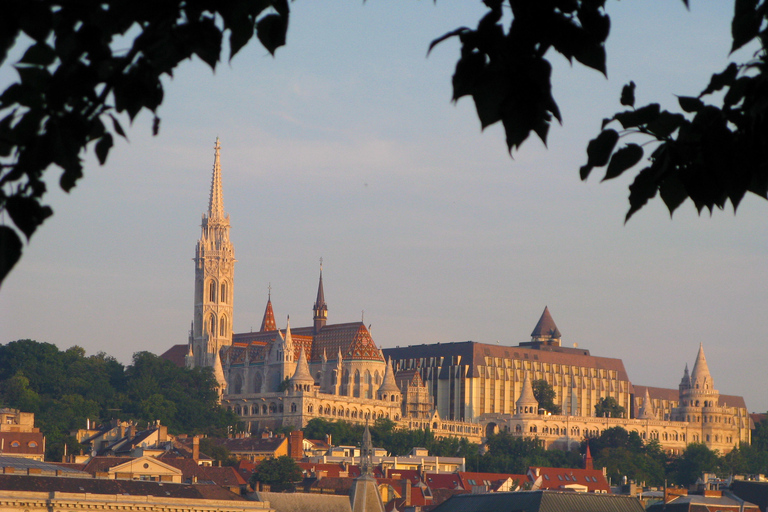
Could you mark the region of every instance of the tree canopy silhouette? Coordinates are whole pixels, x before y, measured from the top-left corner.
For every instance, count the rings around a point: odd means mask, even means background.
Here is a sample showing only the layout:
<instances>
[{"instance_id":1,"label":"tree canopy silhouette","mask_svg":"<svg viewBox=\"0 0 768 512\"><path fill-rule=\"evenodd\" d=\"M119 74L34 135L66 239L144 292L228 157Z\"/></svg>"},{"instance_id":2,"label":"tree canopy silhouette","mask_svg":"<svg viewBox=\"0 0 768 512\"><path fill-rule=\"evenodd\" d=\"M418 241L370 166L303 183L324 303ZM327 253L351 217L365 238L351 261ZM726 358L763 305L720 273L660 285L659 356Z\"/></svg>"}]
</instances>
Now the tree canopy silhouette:
<instances>
[{"instance_id":1,"label":"tree canopy silhouette","mask_svg":"<svg viewBox=\"0 0 768 512\"><path fill-rule=\"evenodd\" d=\"M285 43L289 17L288 0L174 0L159 3L142 0L114 0L88 3L53 0L11 0L5 3L0 21L0 66L16 43L26 47L15 67L19 78L0 94L0 213L7 212L14 227L0 224L0 283L21 256L23 244L53 212L43 201L47 186L42 176L52 167L61 168L60 187L69 192L82 176L82 155L91 148L103 166L116 137L126 137L120 119L133 120L144 108L154 114L153 133L158 133L160 121L155 112L164 99L161 77L171 76L179 63L196 55L213 69L222 59L222 40L228 35L230 61L255 35L270 54ZM629 108L602 122L602 132L587 146L587 161L579 171L583 180L597 167L606 167L605 181L637 167L647 157L648 165L640 169L630 189L628 219L658 193L671 213L689 197L699 211L732 204L735 210L747 191L765 198L768 193L768 85L765 77L768 5L765 0L735 0L731 50L757 45L753 59L716 73L698 96L680 96L680 112L662 111L657 103L635 108L634 82L625 86L619 102ZM606 74L606 42L611 28L604 0L483 0L489 10L473 30L463 26L434 40L428 49L455 36L462 44L453 79L453 99L472 96L482 128L502 122L509 151L516 150L534 132L545 144L551 123L563 119L552 93L550 51ZM723 99L719 105L705 102L715 93Z\"/></svg>"}]
</instances>

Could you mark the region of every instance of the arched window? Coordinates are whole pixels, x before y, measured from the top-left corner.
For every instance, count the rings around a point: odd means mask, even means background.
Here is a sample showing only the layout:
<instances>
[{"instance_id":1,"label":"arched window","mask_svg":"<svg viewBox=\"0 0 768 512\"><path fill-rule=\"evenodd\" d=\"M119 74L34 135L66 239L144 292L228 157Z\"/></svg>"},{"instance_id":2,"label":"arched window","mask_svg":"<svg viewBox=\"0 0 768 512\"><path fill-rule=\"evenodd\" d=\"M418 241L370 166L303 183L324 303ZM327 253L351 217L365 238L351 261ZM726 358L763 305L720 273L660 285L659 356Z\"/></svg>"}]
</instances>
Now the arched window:
<instances>
[{"instance_id":1,"label":"arched window","mask_svg":"<svg viewBox=\"0 0 768 512\"><path fill-rule=\"evenodd\" d=\"M220 321L220 336L223 337L227 336L227 320L226 316L222 316L221 320Z\"/></svg>"},{"instance_id":2,"label":"arched window","mask_svg":"<svg viewBox=\"0 0 768 512\"><path fill-rule=\"evenodd\" d=\"M373 391L372 380L370 371L366 370L365 375L365 397L369 399L373 398Z\"/></svg>"},{"instance_id":3,"label":"arched window","mask_svg":"<svg viewBox=\"0 0 768 512\"><path fill-rule=\"evenodd\" d=\"M212 302L216 302L216 285L215 281L211 281L209 284L209 301Z\"/></svg>"},{"instance_id":4,"label":"arched window","mask_svg":"<svg viewBox=\"0 0 768 512\"><path fill-rule=\"evenodd\" d=\"M227 301L227 285L226 283L222 283L220 289L221 287L220 294L220 301L226 303Z\"/></svg>"},{"instance_id":5,"label":"arched window","mask_svg":"<svg viewBox=\"0 0 768 512\"><path fill-rule=\"evenodd\" d=\"M211 314L209 318L209 333L211 336L215 336L216 330L216 319L215 315Z\"/></svg>"},{"instance_id":6,"label":"arched window","mask_svg":"<svg viewBox=\"0 0 768 512\"><path fill-rule=\"evenodd\" d=\"M298 412L297 411L297 407L296 403L291 403L291 407L290 409L292 413Z\"/></svg>"}]
</instances>

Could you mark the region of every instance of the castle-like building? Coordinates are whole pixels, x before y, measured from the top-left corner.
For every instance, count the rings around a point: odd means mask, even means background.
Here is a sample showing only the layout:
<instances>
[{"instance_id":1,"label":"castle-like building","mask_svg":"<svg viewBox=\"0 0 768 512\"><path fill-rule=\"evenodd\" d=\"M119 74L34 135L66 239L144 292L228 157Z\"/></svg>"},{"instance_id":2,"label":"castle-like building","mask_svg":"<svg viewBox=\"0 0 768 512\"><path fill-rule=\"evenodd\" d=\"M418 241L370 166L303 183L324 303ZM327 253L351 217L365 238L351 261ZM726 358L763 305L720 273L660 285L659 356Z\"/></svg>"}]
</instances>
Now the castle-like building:
<instances>
[{"instance_id":1,"label":"castle-like building","mask_svg":"<svg viewBox=\"0 0 768 512\"><path fill-rule=\"evenodd\" d=\"M389 418L404 428L430 428L437 437L459 436L479 443L491 433L503 430L516 435L538 438L547 447L572 448L587 436L596 436L609 427L619 426L638 433L644 440L658 440L665 450L680 453L690 442L701 442L724 453L750 439L750 419L742 397L722 395L716 390L701 345L690 375L687 367L677 390L632 385L620 359L594 356L586 349L563 347L561 334L547 307L532 332L530 340L514 346L492 345L468 341L379 349L363 322L329 324L321 266L311 325L303 327L277 327L270 295L258 332L232 333L235 252L229 238L229 216L224 212L219 142L217 138L207 214L202 217L202 232L195 251L194 313L188 344L173 347L163 356L189 367L211 367L219 384L222 404L238 414L251 431L287 426L302 428L312 417L363 423L379 418ZM555 415L543 413L533 393L533 381L544 380L554 389L562 413ZM595 406L608 396L627 411L622 417L596 417Z\"/></svg>"}]
</instances>

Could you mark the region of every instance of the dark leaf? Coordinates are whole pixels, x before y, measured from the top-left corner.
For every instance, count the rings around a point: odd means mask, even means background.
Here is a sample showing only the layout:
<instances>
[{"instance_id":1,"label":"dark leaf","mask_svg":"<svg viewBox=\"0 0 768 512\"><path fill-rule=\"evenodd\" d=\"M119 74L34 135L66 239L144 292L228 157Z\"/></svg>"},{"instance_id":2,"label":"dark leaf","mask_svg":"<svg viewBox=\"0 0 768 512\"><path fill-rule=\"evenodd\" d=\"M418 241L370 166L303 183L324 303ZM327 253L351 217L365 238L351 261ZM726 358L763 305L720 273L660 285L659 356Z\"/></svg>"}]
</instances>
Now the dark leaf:
<instances>
[{"instance_id":1,"label":"dark leaf","mask_svg":"<svg viewBox=\"0 0 768 512\"><path fill-rule=\"evenodd\" d=\"M110 149L113 145L113 138L111 134L107 132L100 138L95 147L95 152L101 165L105 163Z\"/></svg>"},{"instance_id":2,"label":"dark leaf","mask_svg":"<svg viewBox=\"0 0 768 512\"><path fill-rule=\"evenodd\" d=\"M53 213L49 206L43 206L34 198L15 195L8 198L5 204L5 209L15 224L25 235L28 240L40 224Z\"/></svg>"},{"instance_id":3,"label":"dark leaf","mask_svg":"<svg viewBox=\"0 0 768 512\"><path fill-rule=\"evenodd\" d=\"M689 113L696 112L705 105L703 103L699 98L683 96L678 96L678 101L680 106L684 111Z\"/></svg>"},{"instance_id":4,"label":"dark leaf","mask_svg":"<svg viewBox=\"0 0 768 512\"><path fill-rule=\"evenodd\" d=\"M127 140L127 137L125 133L117 119L111 114L109 114L110 117L113 123L113 127L116 133Z\"/></svg>"},{"instance_id":5,"label":"dark leaf","mask_svg":"<svg viewBox=\"0 0 768 512\"><path fill-rule=\"evenodd\" d=\"M684 202L688 195L688 194L683 184L676 173L671 173L662 182L659 188L660 195L668 209L671 217L677 207Z\"/></svg>"},{"instance_id":6,"label":"dark leaf","mask_svg":"<svg viewBox=\"0 0 768 512\"><path fill-rule=\"evenodd\" d=\"M642 158L644 153L642 148L638 144L630 143L616 151L612 156L608 165L605 176L602 181L615 178L621 175L623 172L637 164Z\"/></svg>"},{"instance_id":7,"label":"dark leaf","mask_svg":"<svg viewBox=\"0 0 768 512\"><path fill-rule=\"evenodd\" d=\"M257 23L257 34L258 38L264 47L273 55L277 48L284 45L286 41L287 22L287 18L277 14L269 14L261 18Z\"/></svg>"},{"instance_id":8,"label":"dark leaf","mask_svg":"<svg viewBox=\"0 0 768 512\"><path fill-rule=\"evenodd\" d=\"M457 63L455 71L452 79L453 89L453 100L455 101L465 95L472 94L474 90L476 82L481 79L482 72L485 66L485 56L478 52L471 52L463 56Z\"/></svg>"},{"instance_id":9,"label":"dark leaf","mask_svg":"<svg viewBox=\"0 0 768 512\"><path fill-rule=\"evenodd\" d=\"M30 46L20 61L21 63L45 66L52 64L56 58L56 54L53 48L42 42Z\"/></svg>"},{"instance_id":10,"label":"dark leaf","mask_svg":"<svg viewBox=\"0 0 768 512\"><path fill-rule=\"evenodd\" d=\"M606 63L606 54L604 46L600 43L593 43L591 44L580 45L574 52L574 58L585 65L599 71L607 76Z\"/></svg>"},{"instance_id":11,"label":"dark leaf","mask_svg":"<svg viewBox=\"0 0 768 512\"><path fill-rule=\"evenodd\" d=\"M83 177L82 170L82 166L79 161L78 162L69 166L65 168L63 173L60 179L60 186L65 192L69 192L76 185L76 181Z\"/></svg>"},{"instance_id":12,"label":"dark leaf","mask_svg":"<svg viewBox=\"0 0 768 512\"><path fill-rule=\"evenodd\" d=\"M626 111L615 115L615 119L619 121L625 129L640 126L648 123L656 119L660 114L660 105L653 103L633 111Z\"/></svg>"},{"instance_id":13,"label":"dark leaf","mask_svg":"<svg viewBox=\"0 0 768 512\"><path fill-rule=\"evenodd\" d=\"M758 0L735 0L735 9L731 27L733 41L731 49L732 53L750 41L758 35L762 21L762 18L757 11Z\"/></svg>"},{"instance_id":14,"label":"dark leaf","mask_svg":"<svg viewBox=\"0 0 768 512\"><path fill-rule=\"evenodd\" d=\"M656 196L657 186L655 179L656 171L651 167L645 167L636 177L633 183L629 186L630 194L629 196L630 208L625 218L626 223L631 217L631 216L646 204L648 200Z\"/></svg>"},{"instance_id":15,"label":"dark leaf","mask_svg":"<svg viewBox=\"0 0 768 512\"><path fill-rule=\"evenodd\" d=\"M735 63L730 63L726 69L721 73L717 74L713 74L709 84L705 90L700 93L699 97L720 90L727 85L731 85L737 76L739 69Z\"/></svg>"},{"instance_id":16,"label":"dark leaf","mask_svg":"<svg viewBox=\"0 0 768 512\"><path fill-rule=\"evenodd\" d=\"M588 160L587 165L594 167L598 167L606 165L619 138L618 133L612 129L608 129L602 131L596 138L589 142L587 149Z\"/></svg>"},{"instance_id":17,"label":"dark leaf","mask_svg":"<svg viewBox=\"0 0 768 512\"><path fill-rule=\"evenodd\" d=\"M22 243L15 231L11 227L0 225L0 284L21 257L22 249Z\"/></svg>"},{"instance_id":18,"label":"dark leaf","mask_svg":"<svg viewBox=\"0 0 768 512\"><path fill-rule=\"evenodd\" d=\"M623 105L633 107L635 102L635 92L636 84L632 81L631 81L622 88L620 103Z\"/></svg>"},{"instance_id":19,"label":"dark leaf","mask_svg":"<svg viewBox=\"0 0 768 512\"><path fill-rule=\"evenodd\" d=\"M655 119L646 124L646 128L653 136L659 140L665 139L669 136L682 125L687 122L686 118L681 114L676 113L674 114L665 110L658 115Z\"/></svg>"},{"instance_id":20,"label":"dark leaf","mask_svg":"<svg viewBox=\"0 0 768 512\"><path fill-rule=\"evenodd\" d=\"M499 121L502 117L501 106L502 102L506 99L508 91L507 85L501 78L487 79L476 86L472 95L481 124L483 129L488 126Z\"/></svg>"},{"instance_id":21,"label":"dark leaf","mask_svg":"<svg viewBox=\"0 0 768 512\"><path fill-rule=\"evenodd\" d=\"M160 122L160 118L156 116L155 116L153 120L153 126L152 128L153 136L156 136L159 132Z\"/></svg>"}]
</instances>

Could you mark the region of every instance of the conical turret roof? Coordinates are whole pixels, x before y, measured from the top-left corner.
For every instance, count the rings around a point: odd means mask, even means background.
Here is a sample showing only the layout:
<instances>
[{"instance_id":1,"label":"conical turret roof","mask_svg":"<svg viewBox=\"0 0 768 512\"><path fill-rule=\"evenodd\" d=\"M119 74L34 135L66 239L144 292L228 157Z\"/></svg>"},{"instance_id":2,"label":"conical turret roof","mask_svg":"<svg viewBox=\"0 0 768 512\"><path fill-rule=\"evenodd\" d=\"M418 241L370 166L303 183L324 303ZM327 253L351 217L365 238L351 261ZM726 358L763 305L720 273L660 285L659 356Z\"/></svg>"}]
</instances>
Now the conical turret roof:
<instances>
[{"instance_id":1,"label":"conical turret roof","mask_svg":"<svg viewBox=\"0 0 768 512\"><path fill-rule=\"evenodd\" d=\"M697 382L701 385L706 381L711 384L712 380L703 349L703 346L700 342L700 345L691 375L691 382L694 387Z\"/></svg>"},{"instance_id":2,"label":"conical turret roof","mask_svg":"<svg viewBox=\"0 0 768 512\"><path fill-rule=\"evenodd\" d=\"M303 345L300 350L299 359L296 368L296 370L290 380L291 383L314 384L314 380L309 369L308 364L304 350Z\"/></svg>"},{"instance_id":3,"label":"conical turret roof","mask_svg":"<svg viewBox=\"0 0 768 512\"><path fill-rule=\"evenodd\" d=\"M270 294L266 306L260 330L260 332L272 331L277 330L273 309L271 301L271 292Z\"/></svg>"},{"instance_id":4,"label":"conical turret roof","mask_svg":"<svg viewBox=\"0 0 768 512\"><path fill-rule=\"evenodd\" d=\"M642 406L640 412L639 419L653 419L654 417L653 406L650 397L649 391L647 387L646 387Z\"/></svg>"},{"instance_id":5,"label":"conical turret roof","mask_svg":"<svg viewBox=\"0 0 768 512\"><path fill-rule=\"evenodd\" d=\"M324 298L324 294L322 274L322 268L321 266L318 288L316 302L314 306L315 310L321 309L327 305Z\"/></svg>"},{"instance_id":6,"label":"conical turret roof","mask_svg":"<svg viewBox=\"0 0 768 512\"><path fill-rule=\"evenodd\" d=\"M545 308L539 320L531 334L532 339L537 340L561 338L561 334L556 325L549 311L547 305Z\"/></svg>"},{"instance_id":7,"label":"conical turret roof","mask_svg":"<svg viewBox=\"0 0 768 512\"><path fill-rule=\"evenodd\" d=\"M385 371L383 381L378 391L380 393L399 393L400 391L395 382L394 373L391 363L391 357L387 361L387 365Z\"/></svg>"},{"instance_id":8,"label":"conical turret roof","mask_svg":"<svg viewBox=\"0 0 768 512\"><path fill-rule=\"evenodd\" d=\"M223 369L219 352L219 350L215 350L215 353L213 367L213 371L214 377L219 387L222 392L226 389L227 385L226 379L224 375Z\"/></svg>"},{"instance_id":9,"label":"conical turret roof","mask_svg":"<svg viewBox=\"0 0 768 512\"><path fill-rule=\"evenodd\" d=\"M529 410L528 414L537 414L538 410L538 402L533 393L532 385L530 381L529 374L525 372L525 377L521 394L516 403L518 414L527 409Z\"/></svg>"}]
</instances>

